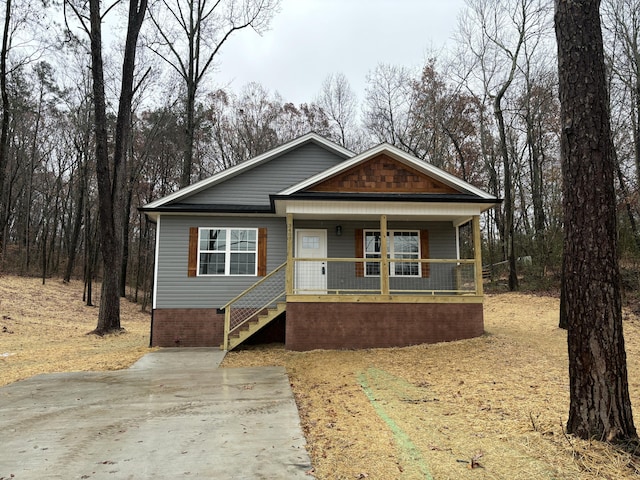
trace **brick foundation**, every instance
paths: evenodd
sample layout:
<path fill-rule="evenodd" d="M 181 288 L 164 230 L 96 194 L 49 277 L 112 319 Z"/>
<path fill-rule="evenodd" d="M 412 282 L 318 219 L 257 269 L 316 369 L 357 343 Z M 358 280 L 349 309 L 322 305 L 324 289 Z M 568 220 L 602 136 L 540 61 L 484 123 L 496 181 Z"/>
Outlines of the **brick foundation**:
<path fill-rule="evenodd" d="M 483 316 L 483 307 L 481 303 L 456 304 L 326 303 L 288 303 L 287 312 L 248 340 L 247 344 L 285 341 L 286 349 L 300 351 L 316 349 L 350 349 L 407 346 L 416 344 L 458 340 L 482 335 L 484 331 Z M 152 333 L 152 346 L 169 347 L 219 347 L 223 342 L 224 314 L 218 314 L 215 309 L 158 309 L 153 312 Z"/>
<path fill-rule="evenodd" d="M 483 314 L 483 305 L 479 303 L 451 304 L 441 303 L 422 304 L 359 303 L 289 303 L 287 307 L 286 322 L 286 349 L 301 351 L 316 349 L 350 349 L 407 346 L 416 344 L 458 340 L 480 336 L 484 333 Z"/>
<path fill-rule="evenodd" d="M 151 346 L 168 347 L 218 347 L 223 343 L 224 325 L 224 314 L 218 314 L 215 309 L 157 309 L 153 311 L 151 334 Z"/>

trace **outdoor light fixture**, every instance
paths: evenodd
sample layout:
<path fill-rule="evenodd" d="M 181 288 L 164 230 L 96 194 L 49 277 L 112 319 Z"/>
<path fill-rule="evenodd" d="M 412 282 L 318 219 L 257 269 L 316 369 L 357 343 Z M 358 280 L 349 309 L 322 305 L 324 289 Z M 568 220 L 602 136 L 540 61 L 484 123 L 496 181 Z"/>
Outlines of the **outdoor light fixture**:
<path fill-rule="evenodd" d="M 337 225 L 335 228 L 336 237 L 337 236 L 341 236 L 342 234 L 342 227 L 341 225 Z"/>

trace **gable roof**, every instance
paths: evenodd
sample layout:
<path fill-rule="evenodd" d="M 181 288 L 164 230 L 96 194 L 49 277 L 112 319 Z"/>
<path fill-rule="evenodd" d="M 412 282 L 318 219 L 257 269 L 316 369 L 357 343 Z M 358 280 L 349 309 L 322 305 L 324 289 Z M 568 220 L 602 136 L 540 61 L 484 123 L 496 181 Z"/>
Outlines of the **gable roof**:
<path fill-rule="evenodd" d="M 309 143 L 314 143 L 344 158 L 349 158 L 355 155 L 355 153 L 333 142 L 322 137 L 315 133 L 311 132 L 255 157 L 186 187 L 180 189 L 173 193 L 152 202 L 142 207 L 142 210 L 148 210 L 155 209 L 184 198 L 204 190 L 233 177 L 264 163 L 268 162 L 292 150 Z"/>
<path fill-rule="evenodd" d="M 381 154 L 385 154 L 408 167 L 421 173 L 463 194 L 469 194 L 485 200 L 498 200 L 496 197 L 445 171 L 413 156 L 387 143 L 383 143 L 345 161 L 278 193 L 279 197 L 287 196 L 301 193 L 347 171 L 365 163 Z"/>

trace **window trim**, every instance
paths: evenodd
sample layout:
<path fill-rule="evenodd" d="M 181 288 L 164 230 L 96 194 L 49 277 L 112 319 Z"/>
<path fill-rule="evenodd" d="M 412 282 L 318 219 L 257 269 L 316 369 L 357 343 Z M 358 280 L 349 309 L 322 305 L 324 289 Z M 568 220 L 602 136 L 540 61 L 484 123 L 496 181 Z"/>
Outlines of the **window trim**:
<path fill-rule="evenodd" d="M 258 276 L 260 259 L 260 229 L 256 227 L 238 227 L 209 226 L 205 227 L 198 227 L 197 244 L 197 256 L 196 275 L 200 277 L 253 277 Z M 213 230 L 225 230 L 226 234 L 224 255 L 225 255 L 225 273 L 201 273 L 200 267 L 201 265 L 201 253 L 222 253 L 221 251 L 205 250 L 201 250 L 201 236 L 203 231 L 210 231 Z M 254 272 L 245 274 L 230 274 L 230 268 L 231 264 L 230 260 L 233 253 L 251 253 L 255 254 Z M 249 251 L 232 251 L 230 238 L 232 230 L 251 231 L 255 231 L 255 250 Z"/>
<path fill-rule="evenodd" d="M 387 230 L 388 239 L 387 243 L 389 251 L 387 254 L 389 262 L 389 277 L 408 278 L 419 278 L 424 277 L 421 266 L 421 262 L 418 262 L 418 269 L 416 274 L 405 275 L 396 273 L 394 266 L 394 260 L 396 252 L 394 250 L 394 233 L 413 233 L 417 234 L 417 241 L 418 250 L 416 254 L 416 260 L 422 260 L 422 231 L 414 229 L 409 230 L 397 229 L 393 230 Z M 380 251 L 380 256 L 376 257 L 367 257 L 367 255 L 374 255 L 376 252 L 367 251 L 367 234 L 374 232 L 380 233 L 381 229 L 363 229 L 362 237 L 363 247 L 362 256 L 365 260 L 364 265 L 364 276 L 369 277 L 376 278 L 380 277 L 380 273 L 376 274 L 372 274 L 368 273 L 366 258 L 378 259 L 382 258 Z M 405 260 L 406 258 L 401 259 Z"/>

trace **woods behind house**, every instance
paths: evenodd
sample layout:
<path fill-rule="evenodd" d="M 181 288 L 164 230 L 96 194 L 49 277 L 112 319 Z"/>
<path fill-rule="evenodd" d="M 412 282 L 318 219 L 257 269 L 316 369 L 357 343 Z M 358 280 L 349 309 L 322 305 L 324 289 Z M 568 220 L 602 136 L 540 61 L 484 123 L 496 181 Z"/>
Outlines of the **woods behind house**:
<path fill-rule="evenodd" d="M 312 130 L 356 152 L 385 141 L 454 174 L 506 201 L 483 218 L 484 259 L 490 279 L 516 290 L 521 282 L 545 289 L 559 280 L 562 246 L 562 217 L 560 161 L 560 113 L 552 3 L 539 0 L 468 0 L 457 21 L 456 35 L 445 52 L 433 53 L 423 66 L 372 64 L 363 95 L 357 96 L 344 73 L 329 71 L 316 96 L 298 105 L 263 87 L 259 78 L 238 90 L 219 88 L 214 65 L 226 34 L 249 35 L 241 26 L 265 29 L 277 11 L 277 2 L 243 2 L 247 9 L 229 16 L 231 2 L 211 3 L 178 0 L 181 9 L 207 12 L 217 20 L 198 31 L 186 31 L 166 20 L 170 3 L 154 5 L 143 23 L 137 47 L 137 62 L 133 73 L 131 117 L 124 131 L 119 235 L 124 239 L 121 264 L 121 292 L 148 306 L 152 275 L 154 228 L 136 208 Z M 98 185 L 96 176 L 94 87 L 91 75 L 89 37 L 83 29 L 83 5 L 65 2 L 66 22 L 53 22 L 63 6 L 32 4 L 24 0 L 4 0 L 5 19 L 0 64 L 1 115 L 0 148 L 0 271 L 28 275 L 82 277 L 87 281 L 102 275 L 99 244 Z M 625 266 L 633 266 L 640 251 L 638 184 L 640 173 L 640 85 L 639 27 L 632 20 L 640 7 L 640 0 L 605 0 L 601 3 L 613 143 L 621 257 Z M 103 42 L 107 145 L 113 163 L 125 34 L 106 21 L 102 28 L 110 40 Z M 116 25 L 128 13 L 124 4 L 102 14 Z M 209 47 L 196 55 L 187 55 L 198 34 Z M 171 40 L 176 50 L 166 50 Z"/>

